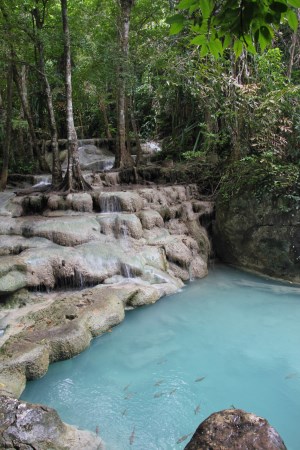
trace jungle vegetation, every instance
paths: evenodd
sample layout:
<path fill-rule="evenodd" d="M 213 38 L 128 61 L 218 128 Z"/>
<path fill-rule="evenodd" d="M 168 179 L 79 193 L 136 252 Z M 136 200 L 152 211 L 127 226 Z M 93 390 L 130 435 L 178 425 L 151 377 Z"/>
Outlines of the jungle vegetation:
<path fill-rule="evenodd" d="M 78 159 L 78 139 L 97 137 L 116 140 L 116 168 L 126 168 L 140 164 L 140 149 L 134 161 L 130 151 L 130 140 L 155 139 L 162 141 L 163 150 L 157 158 L 177 162 L 195 163 L 201 177 L 202 167 L 222 167 L 221 173 L 239 174 L 240 167 L 249 179 L 254 172 L 269 173 L 270 169 L 279 174 L 273 181 L 284 187 L 286 169 L 293 191 L 299 180 L 300 130 L 300 36 L 298 25 L 300 14 L 300 0 L 180 0 L 0 0 L 0 146 L 1 190 L 5 189 L 9 173 L 41 173 L 49 171 L 45 158 L 45 141 L 51 141 L 52 161 L 52 188 L 58 190 L 84 190 L 90 188 L 81 175 Z M 59 139 L 68 139 L 68 169 L 62 180 L 59 153 Z"/>

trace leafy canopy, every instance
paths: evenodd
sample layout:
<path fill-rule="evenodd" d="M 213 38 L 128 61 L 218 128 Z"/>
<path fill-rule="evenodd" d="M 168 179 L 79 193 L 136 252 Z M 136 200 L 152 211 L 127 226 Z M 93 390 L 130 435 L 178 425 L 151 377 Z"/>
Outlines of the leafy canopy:
<path fill-rule="evenodd" d="M 201 57 L 209 53 L 217 58 L 222 55 L 226 48 L 233 47 L 236 57 L 240 56 L 244 48 L 255 55 L 258 43 L 262 51 L 271 43 L 275 30 L 283 23 L 287 23 L 292 30 L 297 31 L 298 21 L 295 8 L 300 8 L 300 0 L 181 0 L 177 6 L 177 13 L 166 20 L 170 25 L 170 34 L 177 34 L 188 26 L 191 33 L 196 35 L 190 42 L 201 47 Z"/>

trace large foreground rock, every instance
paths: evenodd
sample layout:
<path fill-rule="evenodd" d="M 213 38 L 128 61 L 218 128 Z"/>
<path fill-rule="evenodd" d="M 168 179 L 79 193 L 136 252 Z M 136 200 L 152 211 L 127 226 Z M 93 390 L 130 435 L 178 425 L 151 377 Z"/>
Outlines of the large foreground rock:
<path fill-rule="evenodd" d="M 219 256 L 223 261 L 275 277 L 289 280 L 295 282 L 300 282 L 300 216 L 299 201 L 277 197 L 273 197 L 267 193 L 259 200 L 253 192 L 249 192 L 237 194 L 227 202 L 218 201 L 216 205 L 216 223 L 214 229 L 214 240 L 215 248 Z"/>
<path fill-rule="evenodd" d="M 277 432 L 265 419 L 239 409 L 230 409 L 221 411 L 213 414 L 200 424 L 193 436 L 191 440 L 185 448 L 185 450 L 286 450 L 285 444 Z"/>
<path fill-rule="evenodd" d="M 17 449 L 22 450 L 70 450 L 81 450 L 85 449 L 94 450 L 99 450 L 104 449 L 101 439 L 91 432 L 79 430 L 69 425 L 64 424 L 59 417 L 56 411 L 46 406 L 31 404 L 8 397 L 0 396 L 0 448 L 13 450 Z"/>

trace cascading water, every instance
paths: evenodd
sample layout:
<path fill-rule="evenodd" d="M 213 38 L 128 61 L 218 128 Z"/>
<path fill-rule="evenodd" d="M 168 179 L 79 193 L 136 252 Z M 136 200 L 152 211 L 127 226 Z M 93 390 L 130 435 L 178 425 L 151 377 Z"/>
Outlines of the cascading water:
<path fill-rule="evenodd" d="M 34 183 L 33 187 L 39 187 L 47 185 L 50 185 L 52 180 L 52 175 L 50 174 L 48 175 L 36 175 L 33 177 L 33 181 Z"/>
<path fill-rule="evenodd" d="M 119 199 L 114 195 L 110 193 L 102 193 L 99 199 L 100 207 L 101 212 L 105 213 L 106 212 L 110 213 L 115 212 L 121 212 L 121 207 Z"/>

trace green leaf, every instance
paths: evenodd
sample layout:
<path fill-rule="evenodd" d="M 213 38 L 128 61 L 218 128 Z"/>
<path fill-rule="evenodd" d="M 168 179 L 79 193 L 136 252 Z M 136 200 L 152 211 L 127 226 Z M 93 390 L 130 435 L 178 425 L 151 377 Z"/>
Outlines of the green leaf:
<path fill-rule="evenodd" d="M 271 40 L 271 35 L 268 28 L 264 26 L 260 28 L 259 33 L 258 41 L 260 46 L 261 50 L 264 51 L 266 47 L 270 44 Z"/>
<path fill-rule="evenodd" d="M 196 37 L 192 39 L 191 44 L 196 45 L 200 45 L 207 44 L 207 40 L 206 36 L 202 35 L 200 35 L 196 36 Z"/>
<path fill-rule="evenodd" d="M 292 6 L 296 8 L 300 8 L 300 0 L 287 0 L 287 3 Z"/>
<path fill-rule="evenodd" d="M 182 10 L 190 8 L 190 7 L 196 3 L 198 3 L 198 0 L 181 0 L 179 4 L 178 3 L 177 8 Z"/>
<path fill-rule="evenodd" d="M 189 10 L 189 14 L 191 14 L 197 10 L 199 9 L 199 5 L 200 4 L 196 3 L 190 7 Z"/>
<path fill-rule="evenodd" d="M 203 45 L 202 45 L 200 53 L 200 57 L 204 57 L 205 56 L 209 53 L 209 49 L 207 45 L 205 44 Z"/>
<path fill-rule="evenodd" d="M 212 1 L 210 0 L 201 0 L 199 4 L 203 17 L 203 18 L 208 19 L 213 9 Z"/>
<path fill-rule="evenodd" d="M 185 19 L 183 15 L 181 14 L 176 14 L 174 15 L 169 17 L 165 19 L 165 22 L 171 25 L 171 24 L 176 23 L 183 23 Z"/>
<path fill-rule="evenodd" d="M 236 56 L 237 59 L 241 54 L 243 49 L 243 44 L 241 40 L 235 40 L 233 47 L 234 52 Z"/>
<path fill-rule="evenodd" d="M 276 1 L 270 4 L 270 9 L 274 11 L 274 12 L 278 12 L 283 13 L 287 11 L 288 7 L 286 3 L 287 2 Z"/>
<path fill-rule="evenodd" d="M 293 31 L 296 31 L 298 27 L 298 21 L 297 14 L 291 9 L 287 11 L 286 15 L 288 22 L 288 23 L 290 27 Z"/>
<path fill-rule="evenodd" d="M 218 39 L 211 39 L 209 43 L 209 48 L 213 56 L 217 59 L 223 54 L 223 49 L 221 41 Z"/>
<path fill-rule="evenodd" d="M 250 35 L 244 35 L 244 39 L 246 43 L 246 45 L 247 51 L 248 51 L 253 54 L 254 54 L 258 53 L 256 51 L 255 45 L 254 47 L 253 41 Z"/>
<path fill-rule="evenodd" d="M 228 34 L 226 34 L 223 41 L 223 50 L 224 50 L 230 46 L 232 40 L 232 36 Z"/>
<path fill-rule="evenodd" d="M 182 32 L 183 26 L 184 28 L 184 23 L 174 22 L 176 23 L 172 23 L 170 27 L 169 34 L 172 35 L 178 34 L 181 30 Z"/>
<path fill-rule="evenodd" d="M 287 4 L 282 2 L 276 1 L 270 4 L 270 9 L 276 12 L 280 12 L 280 13 L 288 11 L 287 10 Z"/>

